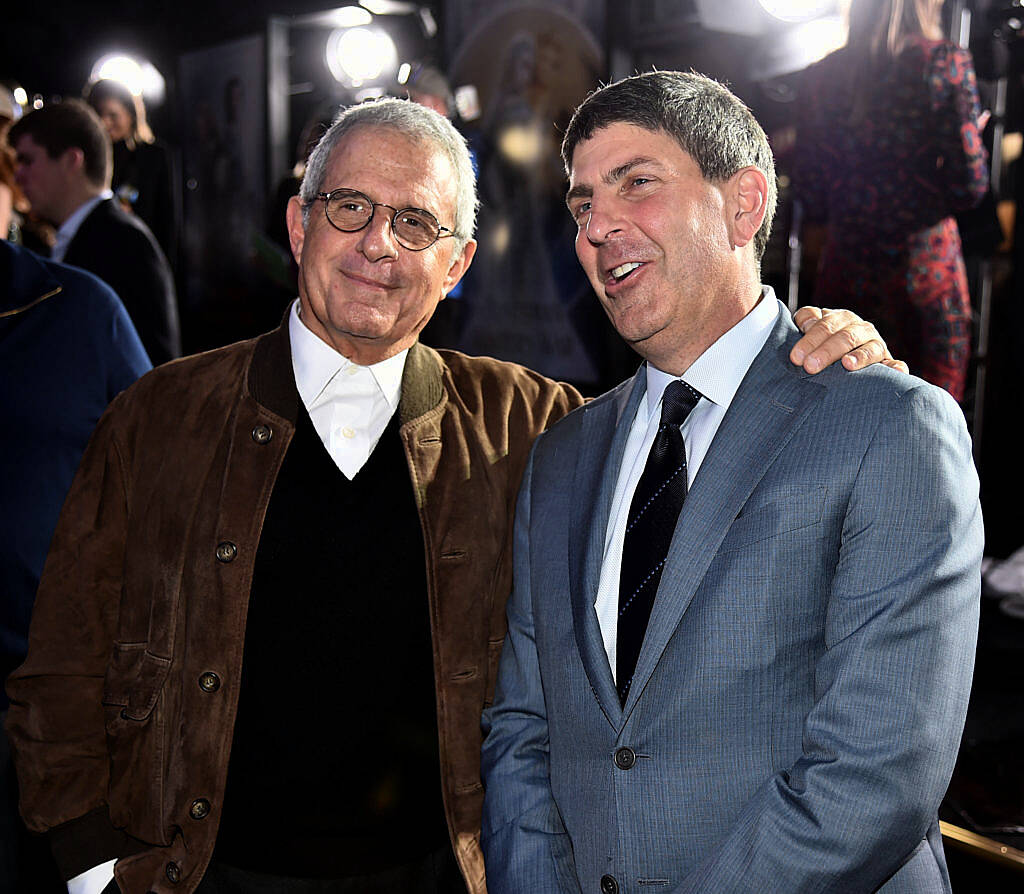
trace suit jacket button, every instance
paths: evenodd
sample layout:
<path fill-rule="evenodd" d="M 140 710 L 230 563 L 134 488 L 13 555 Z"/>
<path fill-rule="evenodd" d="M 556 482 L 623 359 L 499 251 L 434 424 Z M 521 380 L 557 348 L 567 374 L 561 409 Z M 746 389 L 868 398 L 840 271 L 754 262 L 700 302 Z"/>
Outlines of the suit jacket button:
<path fill-rule="evenodd" d="M 216 556 L 217 560 L 223 563 L 230 563 L 236 558 L 238 550 L 236 545 L 229 541 L 225 541 L 218 544 L 216 548 Z"/>
<path fill-rule="evenodd" d="M 258 444 L 263 445 L 267 443 L 271 440 L 273 432 L 269 426 L 262 424 L 258 424 L 253 429 L 251 433 L 252 439 Z"/>
<path fill-rule="evenodd" d="M 205 692 L 211 693 L 217 691 L 220 686 L 220 680 L 218 675 L 210 670 L 201 674 L 198 681 L 200 688 Z"/>
<path fill-rule="evenodd" d="M 177 863 L 173 862 L 167 862 L 165 869 L 165 875 L 172 884 L 177 884 L 181 878 L 181 870 Z"/>
<path fill-rule="evenodd" d="M 619 888 L 616 880 L 613 876 L 605 874 L 600 878 L 600 886 L 601 894 L 618 894 Z"/>
<path fill-rule="evenodd" d="M 630 747 L 619 747 L 614 754 L 614 762 L 617 767 L 622 770 L 629 770 L 635 765 L 636 759 L 636 754 Z"/>
<path fill-rule="evenodd" d="M 207 817 L 210 812 L 210 802 L 204 798 L 200 798 L 193 801 L 190 807 L 189 813 L 192 819 L 197 820 L 201 820 Z"/>

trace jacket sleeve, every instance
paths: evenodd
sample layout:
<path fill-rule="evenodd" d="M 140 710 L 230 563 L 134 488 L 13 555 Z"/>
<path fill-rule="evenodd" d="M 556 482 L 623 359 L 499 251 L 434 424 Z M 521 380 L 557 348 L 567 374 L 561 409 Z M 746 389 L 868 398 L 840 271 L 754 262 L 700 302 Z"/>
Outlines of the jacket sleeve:
<path fill-rule="evenodd" d="M 941 177 L 953 210 L 967 210 L 977 205 L 987 193 L 989 186 L 987 156 L 977 124 L 980 114 L 980 108 L 975 71 L 970 52 L 945 44 L 939 46 L 931 62 L 929 81 L 936 126 L 936 135 L 942 159 Z"/>
<path fill-rule="evenodd" d="M 535 639 L 529 565 L 530 493 L 533 458 L 531 454 L 520 492 L 515 522 L 514 543 L 515 585 L 507 607 L 508 630 L 500 662 L 494 704 L 483 713 L 482 775 L 485 789 L 481 843 L 484 855 L 489 894 L 516 894 L 525 890 L 538 894 L 566 894 L 579 891 L 570 843 L 551 792 L 549 778 L 549 744 L 546 711 Z"/>
<path fill-rule="evenodd" d="M 775 889 L 782 878 L 787 892 L 876 890 L 922 845 L 952 774 L 967 708 L 976 646 L 983 536 L 976 475 L 961 410 L 943 391 L 925 386 L 907 391 L 877 429 L 862 460 L 843 520 L 839 558 L 827 597 L 825 648 L 814 669 L 815 701 L 804 722 L 802 755 L 790 767 L 768 779 L 745 805 L 727 834 L 676 890 L 724 894 Z"/>
<path fill-rule="evenodd" d="M 8 679 L 7 689 L 11 702 L 7 725 L 19 781 L 21 812 L 30 830 L 50 833 L 51 846 L 66 879 L 120 854 L 127 838 L 112 827 L 107 810 L 108 759 L 102 701 L 104 676 L 115 633 L 120 598 L 128 496 L 124 464 L 108 409 L 90 441 L 63 508 L 42 575 L 32 617 L 27 659 Z"/>

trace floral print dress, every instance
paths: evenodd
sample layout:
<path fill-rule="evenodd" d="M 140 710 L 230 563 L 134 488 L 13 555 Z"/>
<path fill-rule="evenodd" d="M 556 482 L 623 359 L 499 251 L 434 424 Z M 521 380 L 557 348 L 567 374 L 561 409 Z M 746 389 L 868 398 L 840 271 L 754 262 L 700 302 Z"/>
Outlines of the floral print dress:
<path fill-rule="evenodd" d="M 851 308 L 876 324 L 894 355 L 906 361 L 914 373 L 948 390 L 956 399 L 962 399 L 970 350 L 971 310 L 959 235 L 953 213 L 977 205 L 988 188 L 987 159 L 977 126 L 979 107 L 976 80 L 970 54 L 947 42 L 914 38 L 886 65 L 874 72 L 865 113 L 853 124 L 855 69 L 849 50 L 840 50 L 804 72 L 793 184 L 809 221 L 828 223 L 828 232 L 815 292 L 816 303 Z"/>

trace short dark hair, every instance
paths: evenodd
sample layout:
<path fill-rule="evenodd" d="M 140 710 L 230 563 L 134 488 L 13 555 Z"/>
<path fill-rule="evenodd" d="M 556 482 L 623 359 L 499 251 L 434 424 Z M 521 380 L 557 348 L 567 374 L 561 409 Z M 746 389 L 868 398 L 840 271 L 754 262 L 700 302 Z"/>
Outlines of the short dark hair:
<path fill-rule="evenodd" d="M 562 157 L 567 173 L 571 173 L 572 155 L 578 144 L 591 138 L 595 132 L 616 123 L 626 123 L 654 132 L 663 132 L 674 138 L 685 152 L 694 159 L 706 180 L 721 182 L 727 180 L 743 167 L 754 166 L 764 174 L 768 182 L 767 208 L 763 222 L 754 239 L 756 257 L 762 257 L 770 235 L 777 201 L 777 190 L 774 160 L 767 136 L 748 108 L 723 84 L 695 72 L 655 71 L 626 78 L 598 89 L 589 95 L 574 113 L 562 141 Z"/>
<path fill-rule="evenodd" d="M 109 185 L 112 168 L 112 148 L 110 139 L 101 121 L 88 104 L 81 100 L 72 99 L 63 102 L 45 106 L 26 115 L 12 126 L 8 135 L 8 141 L 12 147 L 24 136 L 28 136 L 45 151 L 51 159 L 57 159 L 70 148 L 80 148 L 84 156 L 84 172 L 88 180 L 95 185 L 105 187 Z"/>

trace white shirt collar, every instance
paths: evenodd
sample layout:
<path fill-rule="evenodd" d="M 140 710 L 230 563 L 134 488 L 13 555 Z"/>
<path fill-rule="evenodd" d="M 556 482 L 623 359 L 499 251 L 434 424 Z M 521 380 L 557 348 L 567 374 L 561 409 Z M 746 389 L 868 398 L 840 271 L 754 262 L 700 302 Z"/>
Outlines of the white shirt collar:
<path fill-rule="evenodd" d="M 91 198 L 75 209 L 56 231 L 54 247 L 51 252 L 52 259 L 62 261 L 69 245 L 83 222 L 100 202 L 113 197 L 113 192 L 108 189 Z"/>
<path fill-rule="evenodd" d="M 338 375 L 357 365 L 339 353 L 305 326 L 299 314 L 300 301 L 295 299 L 289 317 L 289 333 L 296 386 L 304 406 L 309 410 L 326 394 L 329 385 L 337 379 Z M 383 361 L 364 368 L 369 370 L 392 411 L 398 407 L 405 362 L 408 353 L 407 349 Z"/>
<path fill-rule="evenodd" d="M 762 285 L 762 297 L 750 312 L 706 349 L 681 377 L 672 376 L 647 363 L 647 407 L 649 415 L 659 409 L 661 398 L 667 385 L 676 378 L 680 378 L 697 390 L 708 400 L 723 408 L 728 408 L 741 382 L 754 359 L 765 343 L 779 313 L 779 304 L 771 287 Z"/>

